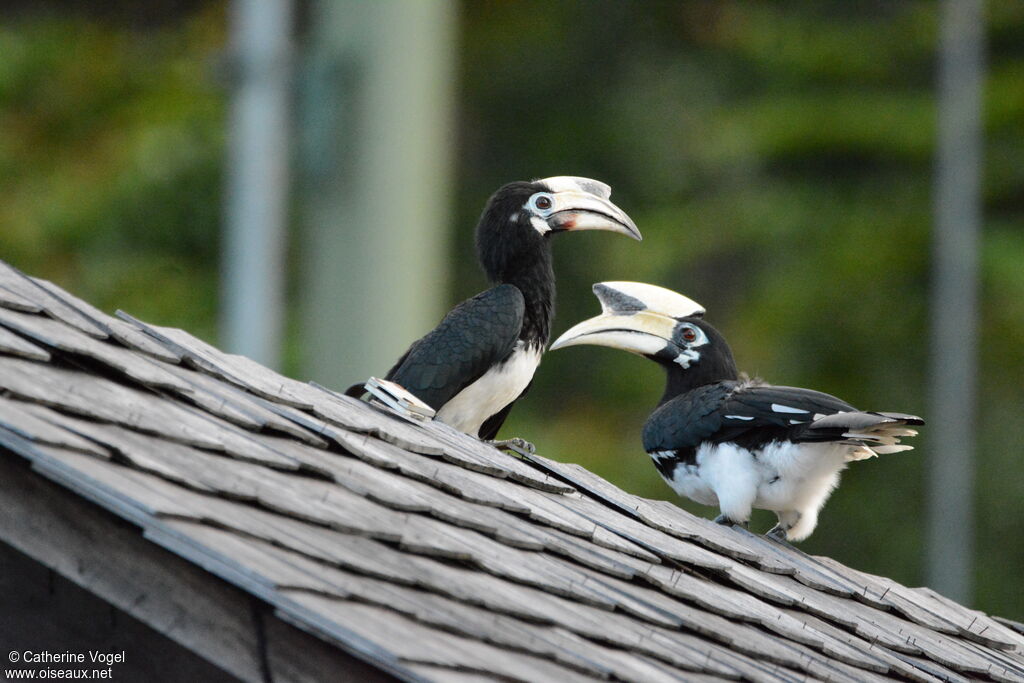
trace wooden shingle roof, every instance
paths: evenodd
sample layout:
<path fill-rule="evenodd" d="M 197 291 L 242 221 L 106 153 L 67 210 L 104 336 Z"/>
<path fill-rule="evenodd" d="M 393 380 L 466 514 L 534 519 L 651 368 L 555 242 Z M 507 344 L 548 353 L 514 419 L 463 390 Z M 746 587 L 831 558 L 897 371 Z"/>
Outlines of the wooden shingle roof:
<path fill-rule="evenodd" d="M 271 606 L 280 619 L 397 677 L 412 680 L 470 680 L 479 676 L 526 680 L 876 680 L 886 676 L 915 680 L 1024 680 L 1024 639 L 1019 625 L 969 609 L 924 588 L 909 588 L 774 541 L 698 518 L 669 503 L 634 497 L 581 467 L 534 456 L 521 460 L 435 422 L 413 423 L 323 388 L 289 379 L 244 358 L 224 353 L 182 331 L 107 315 L 49 283 L 31 278 L 0 262 L 0 460 L 26 458 L 36 473 L 141 529 L 146 539 Z"/>

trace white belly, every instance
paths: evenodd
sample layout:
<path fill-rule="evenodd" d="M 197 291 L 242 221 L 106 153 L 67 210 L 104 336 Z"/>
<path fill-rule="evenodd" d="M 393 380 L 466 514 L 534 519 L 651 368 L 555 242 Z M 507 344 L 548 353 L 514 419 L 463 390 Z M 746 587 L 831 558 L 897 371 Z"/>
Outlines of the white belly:
<path fill-rule="evenodd" d="M 510 358 L 502 365 L 492 368 L 477 380 L 462 390 L 438 411 L 436 418 L 457 429 L 475 436 L 484 422 L 519 397 L 531 381 L 540 362 L 542 349 L 527 347 L 519 341 Z"/>
<path fill-rule="evenodd" d="M 757 463 L 760 475 L 754 507 L 775 511 L 800 510 L 823 503 L 838 483 L 840 473 L 845 467 L 849 446 L 829 443 L 806 443 L 802 444 L 771 444 L 758 454 Z"/>
<path fill-rule="evenodd" d="M 751 507 L 775 511 L 800 510 L 820 507 L 838 482 L 838 474 L 844 467 L 849 446 L 830 444 L 793 444 L 784 442 L 772 444 L 754 454 L 730 444 L 706 444 L 697 449 L 695 465 L 679 465 L 666 482 L 680 495 L 705 505 L 718 505 L 727 513 L 736 510 L 736 518 L 746 518 Z"/>

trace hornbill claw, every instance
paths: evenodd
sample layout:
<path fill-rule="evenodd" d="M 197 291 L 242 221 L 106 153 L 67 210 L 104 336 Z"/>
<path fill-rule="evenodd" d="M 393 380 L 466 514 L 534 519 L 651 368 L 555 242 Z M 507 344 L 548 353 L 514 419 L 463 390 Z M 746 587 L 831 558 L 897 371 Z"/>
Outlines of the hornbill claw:
<path fill-rule="evenodd" d="M 739 522 L 730 518 L 724 514 L 721 514 L 713 520 L 715 523 L 727 526 L 736 525 L 748 530 L 749 525 L 748 521 Z"/>

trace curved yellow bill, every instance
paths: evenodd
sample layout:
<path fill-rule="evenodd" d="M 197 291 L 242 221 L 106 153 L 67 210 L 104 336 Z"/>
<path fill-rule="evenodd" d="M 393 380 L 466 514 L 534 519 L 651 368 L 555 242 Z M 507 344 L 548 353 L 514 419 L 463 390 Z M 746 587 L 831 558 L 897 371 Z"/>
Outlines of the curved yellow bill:
<path fill-rule="evenodd" d="M 628 314 L 607 313 L 582 321 L 565 332 L 551 345 L 551 351 L 572 346 L 585 345 L 605 346 L 627 351 L 641 355 L 655 355 L 671 341 L 674 328 L 678 321 L 674 318 L 649 311 L 642 311 Z"/>
<path fill-rule="evenodd" d="M 609 200 L 592 194 L 576 190 L 567 190 L 553 193 L 554 206 L 547 222 L 552 229 L 570 231 L 601 230 L 619 233 L 637 240 L 642 240 L 642 236 L 632 219 L 623 211 Z"/>

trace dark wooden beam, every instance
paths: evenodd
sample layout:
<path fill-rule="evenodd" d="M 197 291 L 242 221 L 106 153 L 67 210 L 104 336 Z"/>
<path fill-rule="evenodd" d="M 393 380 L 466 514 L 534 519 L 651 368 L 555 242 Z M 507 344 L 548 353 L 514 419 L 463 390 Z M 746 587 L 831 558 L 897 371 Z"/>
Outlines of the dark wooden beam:
<path fill-rule="evenodd" d="M 0 448 L 0 498 L 4 512 L 0 517 L 0 540 L 245 682 L 347 680 L 393 680 L 390 676 L 321 640 L 280 620 L 269 605 L 143 538 L 139 528 L 88 502 L 31 470 L 24 460 Z"/>

